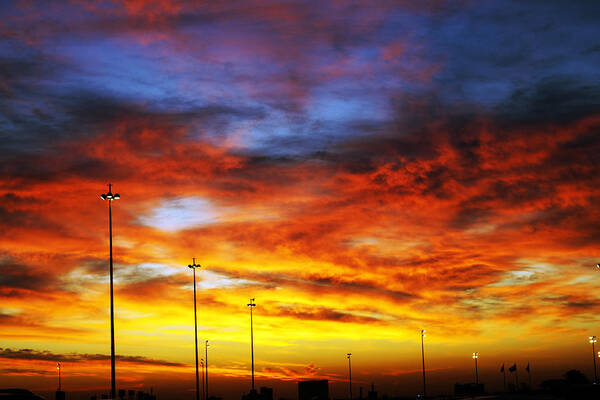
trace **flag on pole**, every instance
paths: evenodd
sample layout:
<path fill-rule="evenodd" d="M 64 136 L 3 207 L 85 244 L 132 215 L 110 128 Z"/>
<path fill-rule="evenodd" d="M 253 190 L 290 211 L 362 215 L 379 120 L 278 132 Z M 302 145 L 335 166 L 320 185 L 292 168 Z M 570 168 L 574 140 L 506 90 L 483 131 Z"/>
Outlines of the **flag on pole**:
<path fill-rule="evenodd" d="M 515 372 L 517 369 L 516 362 L 514 365 L 509 368 L 510 373 L 511 372 Z"/>
<path fill-rule="evenodd" d="M 500 372 L 504 372 L 505 368 L 504 367 L 504 362 L 501 367 Z"/>

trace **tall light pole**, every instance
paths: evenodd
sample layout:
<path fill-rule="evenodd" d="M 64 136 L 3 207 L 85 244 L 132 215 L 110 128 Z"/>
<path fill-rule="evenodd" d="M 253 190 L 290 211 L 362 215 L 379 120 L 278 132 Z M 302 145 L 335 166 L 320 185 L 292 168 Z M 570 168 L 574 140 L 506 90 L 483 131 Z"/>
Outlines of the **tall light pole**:
<path fill-rule="evenodd" d="M 478 384 L 478 367 L 477 362 L 479 355 L 479 353 L 478 352 L 474 352 L 472 356 L 474 360 L 475 364 L 475 370 L 476 384 Z"/>
<path fill-rule="evenodd" d="M 208 363 L 207 350 L 209 346 L 208 340 L 205 340 L 205 393 L 206 399 L 204 400 L 208 400 L 209 396 L 208 387 Z"/>
<path fill-rule="evenodd" d="M 423 396 L 426 397 L 426 376 L 425 372 L 424 351 L 424 338 L 426 335 L 426 330 L 422 328 L 421 333 L 421 339 L 422 359 L 422 364 L 423 384 Z"/>
<path fill-rule="evenodd" d="M 58 377 L 58 391 L 61 391 L 61 364 L 59 363 L 57 363 Z"/>
<path fill-rule="evenodd" d="M 251 298 L 249 303 L 246 305 L 250 308 L 251 330 L 251 355 L 252 377 L 252 392 L 256 391 L 255 390 L 254 369 L 254 363 L 253 342 L 253 309 L 256 305 L 254 302 L 255 298 Z"/>
<path fill-rule="evenodd" d="M 101 198 L 108 201 L 109 219 L 109 238 L 110 260 L 110 301 L 111 323 L 111 398 L 116 400 L 115 364 L 115 354 L 114 331 L 114 318 L 113 273 L 113 262 L 112 239 L 112 217 L 111 204 L 113 200 L 120 199 L 120 195 L 111 193 L 111 184 L 108 183 L 109 189 L 108 193 L 99 195 Z"/>
<path fill-rule="evenodd" d="M 349 376 L 349 399 L 352 400 L 352 389 L 351 370 L 351 353 L 347 353 L 348 364 Z"/>
<path fill-rule="evenodd" d="M 205 393 L 205 387 L 204 370 L 204 358 L 200 359 L 201 368 L 202 378 L 202 396 L 204 400 L 206 398 Z"/>
<path fill-rule="evenodd" d="M 196 372 L 196 400 L 200 400 L 199 393 L 199 379 L 198 356 L 198 349 L 197 326 L 197 312 L 196 289 L 196 283 L 195 272 L 196 268 L 201 268 L 201 265 L 195 264 L 195 258 L 193 258 L 193 263 L 187 266 L 193 270 L 193 278 L 194 300 L 194 320 L 195 332 L 194 330 L 195 336 L 195 350 Z"/>
<path fill-rule="evenodd" d="M 597 341 L 596 336 L 590 336 L 589 339 L 589 341 L 592 345 L 593 355 L 594 375 L 594 384 L 597 384 L 597 376 L 596 359 L 595 344 Z"/>

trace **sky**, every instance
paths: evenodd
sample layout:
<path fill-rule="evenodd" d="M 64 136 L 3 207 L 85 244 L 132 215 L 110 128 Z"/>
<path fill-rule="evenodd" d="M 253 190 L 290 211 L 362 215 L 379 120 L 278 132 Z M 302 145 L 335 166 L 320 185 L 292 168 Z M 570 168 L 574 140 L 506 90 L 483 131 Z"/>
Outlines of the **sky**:
<path fill-rule="evenodd" d="M 22 387 L 45 394 L 57 389 L 56 362 L 61 362 L 63 387 L 72 399 L 88 399 L 90 393 L 108 393 L 110 386 L 110 346 L 108 205 L 99 198 L 110 182 L 122 199 L 112 202 L 117 389 L 154 390 L 161 399 L 193 399 L 195 383 L 192 259 L 202 266 L 196 273 L 199 341 L 208 340 L 210 393 L 234 400 L 250 389 L 250 298 L 255 298 L 254 329 L 257 386 L 275 387 L 275 397 L 296 398 L 298 379 L 329 379 L 332 398 L 347 397 L 347 353 L 351 351 L 354 394 L 373 383 L 380 394 L 412 396 L 421 391 L 421 329 L 427 329 L 424 348 L 429 394 L 452 393 L 453 383 L 474 381 L 472 352 L 479 352 L 479 377 L 490 391 L 502 389 L 501 364 L 517 364 L 522 382 L 529 362 L 534 384 L 576 368 L 593 377 L 592 350 L 586 337 L 600 334 L 600 269 L 600 109 L 599 1 L 486 0 L 274 1 L 95 0 L 1 1 L 0 7 L 0 387 Z"/>

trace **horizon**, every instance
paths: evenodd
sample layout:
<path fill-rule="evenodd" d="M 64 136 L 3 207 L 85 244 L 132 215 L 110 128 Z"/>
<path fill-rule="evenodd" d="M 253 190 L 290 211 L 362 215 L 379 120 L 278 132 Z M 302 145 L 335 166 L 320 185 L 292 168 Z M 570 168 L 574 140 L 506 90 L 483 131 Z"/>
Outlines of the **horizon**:
<path fill-rule="evenodd" d="M 162 399 L 195 398 L 194 284 L 189 265 L 195 263 L 199 357 L 204 358 L 204 340 L 208 340 L 209 393 L 229 399 L 251 390 L 250 314 L 252 310 L 256 386 L 273 386 L 277 397 L 295 398 L 294 382 L 304 379 L 328 379 L 335 398 L 347 397 L 348 353 L 352 353 L 353 398 L 361 385 L 392 396 L 413 396 L 423 391 L 421 330 L 425 328 L 424 355 L 428 395 L 452 393 L 453 384 L 475 381 L 473 353 L 478 351 L 478 377 L 490 392 L 503 389 L 501 365 L 531 365 L 533 385 L 576 369 L 593 380 L 596 353 L 587 337 L 600 334 L 600 160 L 600 48 L 597 43 L 600 2 L 488 0 L 358 1 L 245 0 L 226 2 L 176 0 L 8 0 L 0 6 L 0 210 L 0 388 L 21 387 L 40 393 L 56 390 L 56 362 L 61 364 L 62 388 L 68 393 L 111 392 L 109 213 L 111 203 L 114 270 L 114 332 L 117 389 L 154 389 Z M 110 183 L 121 199 L 102 201 Z"/>

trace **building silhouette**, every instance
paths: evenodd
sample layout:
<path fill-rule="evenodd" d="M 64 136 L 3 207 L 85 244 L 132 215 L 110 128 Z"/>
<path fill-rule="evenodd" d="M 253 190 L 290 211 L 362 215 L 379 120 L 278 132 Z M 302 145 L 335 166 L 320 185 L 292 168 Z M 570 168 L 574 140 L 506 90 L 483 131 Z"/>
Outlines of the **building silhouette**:
<path fill-rule="evenodd" d="M 328 380 L 316 380 L 298 381 L 298 400 L 328 400 L 329 397 Z"/>
<path fill-rule="evenodd" d="M 273 400 L 273 389 L 268 387 L 261 387 L 259 393 L 255 390 L 251 390 L 249 393 L 242 396 L 242 400 Z"/>
<path fill-rule="evenodd" d="M 371 389 L 368 393 L 368 395 L 367 399 L 370 400 L 377 400 L 378 396 L 378 394 L 374 389 L 374 383 L 371 384 Z"/>

